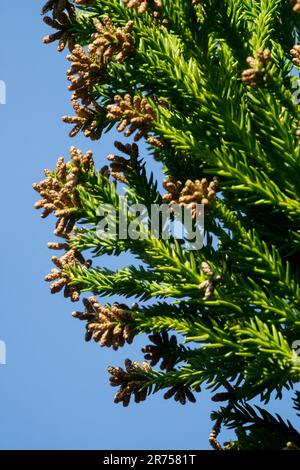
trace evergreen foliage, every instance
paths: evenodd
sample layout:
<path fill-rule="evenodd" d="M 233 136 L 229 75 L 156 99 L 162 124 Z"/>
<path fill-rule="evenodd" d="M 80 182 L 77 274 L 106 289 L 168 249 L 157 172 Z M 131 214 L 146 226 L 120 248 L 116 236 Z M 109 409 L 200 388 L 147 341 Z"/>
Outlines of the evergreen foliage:
<path fill-rule="evenodd" d="M 290 423 L 260 407 L 255 408 L 247 402 L 256 397 L 266 404 L 272 396 L 281 399 L 284 392 L 297 388 L 300 377 L 300 357 L 293 348 L 294 341 L 300 340 L 300 293 L 299 264 L 300 242 L 300 155 L 299 134 L 300 108 L 295 99 L 295 85 L 300 65 L 300 48 L 297 44 L 300 25 L 300 1 L 294 0 L 49 0 L 43 9 L 44 21 L 56 31 L 44 39 L 45 44 L 59 40 L 59 52 L 68 46 L 71 52 L 68 73 L 74 116 L 64 116 L 63 121 L 72 125 L 71 137 L 80 132 L 94 141 L 116 127 L 123 140 L 115 143 L 117 155 L 110 155 L 106 166 L 97 169 L 89 151 L 86 155 L 73 147 L 69 163 L 60 158 L 54 171 L 46 171 L 46 179 L 34 186 L 41 196 L 36 208 L 43 208 L 43 218 L 52 213 L 57 217 L 55 234 L 64 240 L 48 244 L 51 249 L 63 250 L 63 256 L 52 258 L 56 267 L 46 278 L 54 292 L 64 289 L 64 295 L 77 302 L 83 292 L 90 292 L 94 297 L 84 300 L 83 312 L 74 312 L 74 316 L 86 322 L 86 340 L 92 338 L 102 346 L 118 348 L 139 334 L 149 334 L 150 344 L 144 347 L 145 361 L 142 365 L 126 360 L 125 369 L 109 367 L 111 385 L 119 387 L 115 400 L 127 406 L 132 395 L 138 403 L 158 391 L 182 404 L 195 401 L 204 385 L 213 391 L 212 401 L 227 403 L 211 415 L 215 423 L 209 439 L 213 449 L 300 449 L 300 435 Z M 99 237 L 97 227 L 101 219 L 100 204 L 113 204 L 118 217 L 122 211 L 118 201 L 124 187 L 129 206 L 142 202 L 148 209 L 153 204 L 181 202 L 183 206 L 201 201 L 205 206 L 205 242 L 203 248 L 195 251 L 188 250 L 184 241 L 157 239 L 145 225 L 143 238 L 131 239 Z M 141 262 L 140 267 L 128 266 L 115 271 L 94 265 L 82 256 L 87 250 L 96 258 L 130 252 Z M 154 158 L 163 164 L 166 194 L 161 194 L 153 174 L 147 174 L 145 160 Z M 99 297 L 119 295 L 137 300 L 131 307 L 117 303 L 101 306 Z M 221 446 L 217 440 L 222 425 L 236 430 L 236 440 Z M 143 159 L 139 153 L 137 141 L 145 141 L 149 149 Z M 295 391 L 294 408 L 300 413 L 299 391 Z"/>

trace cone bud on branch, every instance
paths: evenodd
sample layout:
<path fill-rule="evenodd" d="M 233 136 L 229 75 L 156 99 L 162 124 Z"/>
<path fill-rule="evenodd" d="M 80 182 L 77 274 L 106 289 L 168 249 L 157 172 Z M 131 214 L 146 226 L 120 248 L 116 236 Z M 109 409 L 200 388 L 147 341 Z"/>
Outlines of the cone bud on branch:
<path fill-rule="evenodd" d="M 129 156 L 129 159 L 124 158 L 123 156 L 119 156 L 112 154 L 108 155 L 107 159 L 111 162 L 110 167 L 112 177 L 121 182 L 127 182 L 126 175 L 130 174 L 136 169 L 138 165 L 139 151 L 138 146 L 134 143 L 125 145 L 120 142 L 116 141 L 114 144 L 117 150 Z"/>
<path fill-rule="evenodd" d="M 44 15 L 48 13 L 48 12 L 52 12 L 53 19 L 54 18 L 59 18 L 61 14 L 65 12 L 66 11 L 71 18 L 75 17 L 75 10 L 74 5 L 71 4 L 69 0 L 48 0 L 43 6 L 41 14 Z M 77 5 L 84 6 L 88 6 L 93 4 L 95 0 L 74 0 L 75 4 Z"/>
<path fill-rule="evenodd" d="M 54 18 L 59 18 L 64 11 L 66 10 L 70 17 L 74 17 L 75 15 L 75 9 L 73 5 L 68 1 L 70 0 L 48 0 L 45 4 L 42 9 L 42 15 L 44 15 L 48 13 L 48 12 L 52 12 L 53 19 Z M 77 2 L 78 4 L 78 0 L 74 0 Z"/>
<path fill-rule="evenodd" d="M 252 87 L 263 86 L 265 82 L 265 70 L 270 61 L 271 53 L 269 49 L 263 50 L 259 49 L 257 53 L 257 58 L 251 57 L 247 57 L 246 61 L 249 66 L 249 68 L 243 71 L 241 77 L 242 82 Z"/>
<path fill-rule="evenodd" d="M 74 125 L 73 129 L 70 131 L 69 136 L 73 138 L 82 130 L 84 135 L 92 140 L 92 141 L 99 140 L 102 134 L 102 124 L 101 117 L 102 109 L 95 101 L 91 102 L 91 107 L 83 106 L 80 105 L 78 99 L 73 95 L 71 100 L 73 108 L 76 114 L 75 116 L 64 116 L 62 119 L 65 123 Z"/>
<path fill-rule="evenodd" d="M 58 15 L 52 18 L 48 16 L 44 17 L 43 20 L 47 25 L 57 30 L 57 31 L 49 35 L 46 35 L 43 39 L 43 41 L 46 45 L 55 41 L 58 41 L 57 51 L 62 52 L 67 45 L 70 51 L 72 51 L 75 45 L 72 33 L 70 31 L 70 27 L 73 20 L 73 16 L 68 16 L 63 12 Z"/>
<path fill-rule="evenodd" d="M 148 8 L 150 5 L 157 8 L 157 9 L 161 9 L 163 4 L 162 0 L 122 0 L 125 5 L 129 8 L 133 8 L 137 9 L 138 13 L 143 14 L 147 12 Z"/>
<path fill-rule="evenodd" d="M 96 58 L 90 54 L 86 54 L 82 46 L 76 44 L 71 55 L 67 56 L 67 58 L 71 63 L 71 67 L 67 72 L 68 80 L 72 83 L 68 87 L 70 91 L 74 91 L 72 99 L 81 99 L 83 104 L 90 104 L 94 99 L 92 92 L 93 86 L 97 84 L 105 83 L 106 77 L 106 70 Z"/>
<path fill-rule="evenodd" d="M 109 367 L 107 371 L 111 374 L 110 383 L 113 387 L 121 386 L 120 387 L 114 398 L 114 403 L 122 403 L 124 407 L 128 406 L 133 395 L 136 403 L 146 400 L 149 389 L 147 385 L 148 378 L 147 374 L 151 369 L 149 365 L 144 361 L 141 366 L 138 362 L 133 362 L 127 358 L 125 361 L 125 370 L 119 367 Z"/>
<path fill-rule="evenodd" d="M 143 137 L 147 138 L 151 125 L 157 120 L 156 113 L 146 98 L 142 98 L 139 96 L 133 96 L 127 94 L 123 97 L 117 95 L 114 97 L 115 103 L 107 106 L 107 119 L 111 121 L 121 122 L 116 129 L 120 132 L 125 131 L 125 136 L 129 137 L 137 131 L 134 140 L 137 141 Z"/>
<path fill-rule="evenodd" d="M 293 64 L 297 67 L 300 67 L 300 45 L 294 45 L 294 46 L 290 51 L 291 57 L 292 55 L 292 60 Z"/>
<path fill-rule="evenodd" d="M 52 262 L 56 265 L 56 269 L 52 269 L 50 273 L 45 278 L 45 282 L 51 282 L 50 289 L 51 293 L 57 293 L 64 289 L 64 297 L 70 298 L 73 303 L 79 301 L 80 295 L 80 290 L 79 286 L 74 286 L 70 285 L 70 278 L 68 272 L 69 269 L 78 266 L 84 267 L 88 269 L 91 265 L 91 261 L 86 261 L 79 251 L 73 249 L 69 249 L 62 257 L 52 256 Z M 52 248 L 51 243 L 49 248 Z"/>
<path fill-rule="evenodd" d="M 179 384 L 172 387 L 164 394 L 164 399 L 169 399 L 173 397 L 175 401 L 183 405 L 185 405 L 188 401 L 192 403 L 196 403 L 196 399 L 190 387 Z M 195 389 L 196 393 L 201 391 L 200 387 L 199 387 Z"/>
<path fill-rule="evenodd" d="M 300 13 L 300 0 L 290 0 L 293 5 L 293 11 L 296 13 Z"/>
<path fill-rule="evenodd" d="M 222 280 L 220 275 L 214 275 L 214 273 L 208 262 L 204 261 L 201 264 L 201 269 L 206 276 L 210 276 L 208 277 L 210 278 L 204 281 L 199 285 L 199 289 L 204 291 L 204 300 L 207 300 L 211 298 L 214 294 L 215 288 L 221 281 Z"/>
<path fill-rule="evenodd" d="M 160 369 L 168 371 L 174 370 L 174 367 L 178 359 L 178 349 L 177 340 L 175 335 L 173 335 L 169 338 L 168 332 L 163 332 L 150 335 L 149 339 L 154 345 L 148 345 L 142 348 L 142 351 L 145 355 L 145 360 L 149 361 L 151 366 L 154 367 L 161 359 Z"/>
<path fill-rule="evenodd" d="M 110 63 L 113 59 L 117 62 L 121 62 L 129 56 L 133 54 L 135 50 L 134 39 L 131 33 L 133 29 L 133 22 L 129 20 L 123 28 L 119 27 L 115 28 L 111 20 L 107 14 L 102 18 L 102 22 L 96 18 L 94 20 L 94 25 L 97 32 L 92 35 L 93 41 L 88 47 L 88 53 L 93 57 L 97 57 L 98 64 L 106 63 Z"/>
<path fill-rule="evenodd" d="M 169 192 L 163 196 L 163 200 L 171 205 L 179 205 L 182 207 L 188 206 L 191 210 L 193 219 L 195 218 L 197 213 L 196 205 L 199 204 L 209 205 L 216 194 L 218 180 L 215 178 L 210 182 L 205 178 L 193 181 L 192 180 L 188 180 L 184 183 L 173 178 L 169 178 L 163 182 L 163 186 Z"/>

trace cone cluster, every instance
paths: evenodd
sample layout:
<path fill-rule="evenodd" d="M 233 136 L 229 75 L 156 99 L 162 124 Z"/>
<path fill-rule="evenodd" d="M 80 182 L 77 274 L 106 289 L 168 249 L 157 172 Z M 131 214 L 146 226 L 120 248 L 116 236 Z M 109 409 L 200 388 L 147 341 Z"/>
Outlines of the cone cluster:
<path fill-rule="evenodd" d="M 130 309 L 127 305 L 123 304 L 115 303 L 111 306 L 110 305 L 102 306 L 93 296 L 89 299 L 84 299 L 83 302 L 86 310 L 82 313 L 78 312 L 73 312 L 73 316 L 82 321 L 86 321 L 86 341 L 90 341 L 92 339 L 101 346 L 112 347 L 115 351 L 120 347 L 124 346 L 125 343 L 131 344 L 135 335 L 134 324 L 134 318 Z"/>
<path fill-rule="evenodd" d="M 206 300 L 210 299 L 213 295 L 215 290 L 215 288 L 221 281 L 222 280 L 220 275 L 215 275 L 213 271 L 208 263 L 204 261 L 204 262 L 201 263 L 201 269 L 204 274 L 210 278 L 208 279 L 207 279 L 200 284 L 199 287 L 200 290 L 204 291 L 204 299 Z"/>
<path fill-rule="evenodd" d="M 93 141 L 100 139 L 102 132 L 101 121 L 100 123 L 102 109 L 97 103 L 93 101 L 90 107 L 85 106 L 81 106 L 78 100 L 73 95 L 71 100 L 72 106 L 75 112 L 75 116 L 65 116 L 61 119 L 66 123 L 75 125 L 72 129 L 69 134 L 70 137 L 75 137 L 81 130 L 85 136 L 89 138 Z"/>
<path fill-rule="evenodd" d="M 75 0 L 75 3 L 81 6 L 81 5 L 86 6 L 92 5 L 93 4 L 95 0 Z"/>
<path fill-rule="evenodd" d="M 270 63 L 271 53 L 269 49 L 264 50 L 260 49 L 257 53 L 257 58 L 251 57 L 247 57 L 246 61 L 249 66 L 249 68 L 243 71 L 241 78 L 242 82 L 252 87 L 260 86 L 264 86 L 264 74 L 266 66 Z"/>
<path fill-rule="evenodd" d="M 188 401 L 192 403 L 196 403 L 196 399 L 190 387 L 179 384 L 172 387 L 164 394 L 164 399 L 169 399 L 173 397 L 175 401 L 183 405 L 185 405 Z M 198 388 L 194 391 L 200 391 L 200 388 Z"/>
<path fill-rule="evenodd" d="M 130 157 L 127 159 L 122 156 L 111 154 L 106 158 L 111 162 L 110 164 L 111 176 L 115 178 L 118 181 L 127 183 L 126 175 L 132 172 L 136 169 L 138 165 L 138 161 L 139 153 L 138 146 L 134 143 L 125 145 L 120 142 L 116 141 L 114 144 L 116 149 Z"/>
<path fill-rule="evenodd" d="M 59 18 L 60 15 L 66 11 L 69 15 L 70 16 L 75 16 L 75 10 L 74 5 L 71 4 L 69 0 L 48 0 L 45 4 L 42 9 L 42 15 L 44 15 L 48 13 L 48 12 L 52 12 L 53 19 L 54 18 Z M 93 0 L 74 0 L 75 4 L 80 5 L 86 5 L 86 6 L 90 5 L 95 1 Z"/>
<path fill-rule="evenodd" d="M 80 201 L 76 189 L 87 173 L 93 171 L 94 167 L 92 156 L 92 152 L 88 151 L 85 155 L 77 148 L 71 146 L 70 154 L 71 158 L 70 162 L 66 163 L 63 157 L 58 159 L 55 171 L 52 172 L 47 169 L 44 171 L 46 178 L 40 182 L 33 185 L 33 188 L 39 193 L 42 198 L 35 205 L 35 209 L 43 209 L 42 218 L 46 218 L 49 214 L 54 213 L 58 219 L 54 233 L 58 236 L 66 237 L 73 229 L 76 219 L 76 214 L 80 207 Z"/>
<path fill-rule="evenodd" d="M 119 63 L 134 52 L 134 40 L 131 34 L 133 23 L 131 20 L 122 28 L 115 28 L 109 16 L 105 15 L 100 23 L 99 19 L 94 19 L 94 24 L 96 31 L 92 36 L 93 41 L 89 45 L 86 52 L 81 45 L 74 45 L 72 52 L 67 58 L 71 63 L 71 67 L 67 73 L 68 80 L 70 81 L 69 90 L 73 92 L 71 101 L 76 116 L 64 116 L 63 121 L 70 124 L 75 124 L 70 133 L 70 137 L 74 137 L 82 130 L 85 136 L 91 138 L 91 140 L 97 140 L 101 137 L 102 131 L 102 125 L 101 118 L 105 118 L 105 113 L 95 100 L 93 89 L 95 85 L 100 85 L 106 83 L 107 77 L 107 66 L 113 60 Z M 81 100 L 82 105 L 78 102 Z"/>
<path fill-rule="evenodd" d="M 300 45 L 295 45 L 290 51 L 292 57 L 292 61 L 293 63 L 296 67 L 300 67 Z"/>
<path fill-rule="evenodd" d="M 152 345 L 148 345 L 142 348 L 142 351 L 145 355 L 145 360 L 149 361 L 151 366 L 152 367 L 156 366 L 161 359 L 160 370 L 166 370 L 167 372 L 173 370 L 178 358 L 177 347 L 177 340 L 175 335 L 169 336 L 167 331 L 162 333 L 157 333 L 149 336 L 149 340 L 154 344 Z"/>
<path fill-rule="evenodd" d="M 107 14 L 102 18 L 102 22 L 96 18 L 94 20 L 94 24 L 96 31 L 92 37 L 93 41 L 88 47 L 89 54 L 93 57 L 97 57 L 99 64 L 103 63 L 110 63 L 113 59 L 117 62 L 121 62 L 129 56 L 135 51 L 134 39 L 131 33 L 133 28 L 133 22 L 129 20 L 123 28 L 115 28 L 111 20 Z"/>
<path fill-rule="evenodd" d="M 296 13 L 300 13 L 300 0 L 291 0 L 291 1 L 293 4 L 293 11 Z"/>
<path fill-rule="evenodd" d="M 49 26 L 57 31 L 43 38 L 43 43 L 48 44 L 58 40 L 58 45 L 57 50 L 60 52 L 64 50 L 67 45 L 71 51 L 74 46 L 74 41 L 70 32 L 70 27 L 73 21 L 76 17 L 75 7 L 67 0 L 48 0 L 42 9 L 42 15 L 46 15 L 47 13 L 51 12 L 52 16 L 44 16 L 43 21 Z"/>
<path fill-rule="evenodd" d="M 117 128 L 119 132 L 125 131 L 125 136 L 129 137 L 136 132 L 134 139 L 134 141 L 138 141 L 143 137 L 147 138 L 149 129 L 154 121 L 156 120 L 156 113 L 146 98 L 142 98 L 139 96 L 133 96 L 127 94 L 123 97 L 117 95 L 114 97 L 115 103 L 107 106 L 107 119 L 111 121 L 120 122 Z"/>
<path fill-rule="evenodd" d="M 163 200 L 171 206 L 176 204 L 182 207 L 187 206 L 191 209 L 193 218 L 195 218 L 197 214 L 196 204 L 201 204 L 208 205 L 216 195 L 217 183 L 217 178 L 215 178 L 210 182 L 205 178 L 193 181 L 192 180 L 188 180 L 184 183 L 173 178 L 169 178 L 163 182 L 163 186 L 169 192 L 163 196 Z"/>
<path fill-rule="evenodd" d="M 137 9 L 138 13 L 142 14 L 146 13 L 150 4 L 158 9 L 161 9 L 163 4 L 162 0 L 122 0 L 125 5 L 129 8 L 133 8 Z"/>
<path fill-rule="evenodd" d="M 218 418 L 215 423 L 211 432 L 209 436 L 209 442 L 211 446 L 214 450 L 222 450 L 222 447 L 217 440 L 221 430 L 221 426 L 222 422 L 221 418 Z"/>
<path fill-rule="evenodd" d="M 62 13 L 66 10 L 67 12 L 70 16 L 74 16 L 75 14 L 75 9 L 73 5 L 68 1 L 70 0 L 48 0 L 42 9 L 42 15 L 44 15 L 48 13 L 48 12 L 52 12 L 53 19 L 54 18 L 59 18 Z M 79 3 L 78 0 L 75 0 L 76 3 Z"/>
<path fill-rule="evenodd" d="M 71 83 L 69 90 L 74 92 L 72 98 L 77 100 L 80 99 L 84 105 L 88 105 L 93 101 L 92 90 L 94 85 L 104 83 L 106 76 L 105 69 L 101 66 L 101 62 L 97 61 L 97 56 L 91 56 L 90 54 L 86 54 L 82 46 L 77 44 L 72 51 L 72 54 L 66 58 L 71 62 L 71 67 L 67 72 L 68 79 Z"/>
<path fill-rule="evenodd" d="M 56 267 L 45 277 L 45 282 L 51 282 L 50 289 L 51 293 L 57 293 L 64 289 L 64 295 L 66 298 L 70 298 L 73 303 L 79 301 L 80 295 L 80 288 L 76 286 L 69 285 L 70 279 L 67 271 L 71 268 L 76 266 L 80 266 L 88 268 L 91 266 L 91 262 L 84 259 L 80 252 L 74 249 L 70 249 L 61 257 L 54 256 L 51 258 Z M 53 248 L 50 243 L 50 248 Z"/>
<path fill-rule="evenodd" d="M 119 367 L 109 367 L 108 371 L 111 375 L 110 380 L 110 384 L 115 387 L 120 387 L 115 396 L 114 401 L 116 403 L 122 403 L 124 407 L 128 406 L 133 395 L 136 403 L 146 400 L 148 392 L 147 381 L 147 374 L 151 369 L 149 365 L 144 361 L 141 366 L 138 362 L 133 362 L 127 358 L 125 361 L 125 370 Z"/>

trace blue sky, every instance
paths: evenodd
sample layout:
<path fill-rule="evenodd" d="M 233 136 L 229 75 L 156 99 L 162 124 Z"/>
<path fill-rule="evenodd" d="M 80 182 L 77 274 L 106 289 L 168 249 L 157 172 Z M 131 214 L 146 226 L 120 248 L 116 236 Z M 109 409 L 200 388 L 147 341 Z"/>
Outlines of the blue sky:
<path fill-rule="evenodd" d="M 107 365 L 122 365 L 125 358 L 142 360 L 141 347 L 145 340 L 139 337 L 133 345 L 114 352 L 109 349 L 101 349 L 95 344 L 84 342 L 84 325 L 70 316 L 74 306 L 60 295 L 52 296 L 43 278 L 52 268 L 47 242 L 53 240 L 53 219 L 42 220 L 33 208 L 37 195 L 31 188 L 32 182 L 41 180 L 43 168 L 52 168 L 60 155 L 67 157 L 71 145 L 93 150 L 96 164 L 102 166 L 107 155 L 112 152 L 114 136 L 110 134 L 96 144 L 80 136 L 73 140 L 68 137 L 69 127 L 61 122 L 61 115 L 72 114 L 65 75 L 68 65 L 64 53 L 58 54 L 53 45 L 43 46 L 41 39 L 49 29 L 42 23 L 40 12 L 43 1 L 28 0 L 9 2 L 1 1 L 0 10 L 1 23 L 0 32 L 0 79 L 5 81 L 7 88 L 7 105 L 0 105 L 1 141 L 1 230 L 1 294 L 0 339 L 7 344 L 7 366 L 0 365 L 0 449 L 208 449 L 207 439 L 211 425 L 209 415 L 211 408 L 209 394 L 205 392 L 199 395 L 197 404 L 181 406 L 170 400 L 165 402 L 161 395 L 151 396 L 145 403 L 124 408 L 113 403 L 114 390 L 108 385 Z M 128 256 L 120 260 L 104 259 L 100 263 L 110 262 L 109 267 L 128 264 L 132 261 Z M 281 403 L 280 410 L 285 413 L 285 404 Z M 223 433 L 222 441 L 229 435 Z"/>

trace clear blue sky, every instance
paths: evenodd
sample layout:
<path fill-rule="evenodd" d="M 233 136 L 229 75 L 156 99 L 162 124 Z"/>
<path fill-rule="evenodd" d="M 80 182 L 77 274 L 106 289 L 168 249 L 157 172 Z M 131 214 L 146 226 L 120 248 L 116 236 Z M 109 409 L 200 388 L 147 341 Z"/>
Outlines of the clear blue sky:
<path fill-rule="evenodd" d="M 127 408 L 113 404 L 114 389 L 108 385 L 107 365 L 121 365 L 126 357 L 142 360 L 141 348 L 145 338 L 138 338 L 133 346 L 124 348 L 117 352 L 99 348 L 95 343 L 84 343 L 84 325 L 71 317 L 72 305 L 60 295 L 52 296 L 42 277 L 51 270 L 50 252 L 45 244 L 52 239 L 53 219 L 41 220 L 38 212 L 32 208 L 38 197 L 31 187 L 32 182 L 41 180 L 43 168 L 53 168 L 58 156 L 68 157 L 69 146 L 76 145 L 85 151 L 90 148 L 94 151 L 95 161 L 100 167 L 104 164 L 105 156 L 113 151 L 112 135 L 95 144 L 80 136 L 71 140 L 68 136 L 69 127 L 61 122 L 60 117 L 71 112 L 65 72 L 69 66 L 64 53 L 58 54 L 53 45 L 43 46 L 41 38 L 49 30 L 42 22 L 40 15 L 41 7 L 45 1 L 21 0 L 6 3 L 2 0 L 0 6 L 0 80 L 5 80 L 7 87 L 7 104 L 0 106 L 1 140 L 1 238 L 1 293 L 0 338 L 7 343 L 7 365 L 0 367 L 0 449 L 205 449 L 211 424 L 209 417 L 211 406 L 208 392 L 200 394 L 196 405 L 181 406 L 170 400 L 165 402 L 161 395 L 151 396 L 145 403 Z M 115 261 L 113 266 L 129 264 L 132 260 L 123 257 L 121 261 Z M 285 413 L 283 402 L 278 409 Z M 224 432 L 222 441 L 229 436 Z"/>

